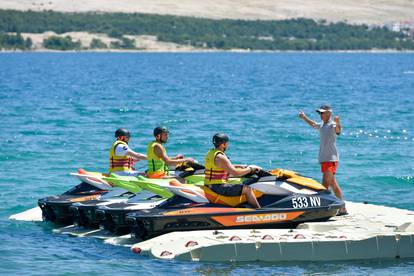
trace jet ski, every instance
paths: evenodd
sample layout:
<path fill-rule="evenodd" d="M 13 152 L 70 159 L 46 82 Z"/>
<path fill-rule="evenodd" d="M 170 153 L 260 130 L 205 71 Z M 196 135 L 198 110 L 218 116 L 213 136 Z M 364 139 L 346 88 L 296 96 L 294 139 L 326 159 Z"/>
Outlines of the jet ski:
<path fill-rule="evenodd" d="M 126 234 L 130 232 L 129 224 L 125 222 L 125 216 L 127 213 L 139 210 L 145 210 L 152 209 L 169 199 L 161 197 L 158 195 L 152 196 L 144 198 L 139 194 L 130 198 L 124 202 L 120 202 L 105 204 L 100 204 L 96 206 L 94 217 L 99 223 L 99 227 L 108 231 L 115 234 L 120 235 Z"/>
<path fill-rule="evenodd" d="M 143 200 L 138 197 L 132 197 L 125 202 L 121 202 L 99 205 L 95 212 L 95 217 L 101 221 L 100 226 L 101 227 L 113 233 L 120 234 L 125 234 L 130 232 L 129 224 L 126 222 L 125 218 L 128 213 L 141 210 L 149 210 L 157 207 L 162 204 L 175 194 L 169 190 L 171 179 L 152 179 L 149 181 L 143 182 L 141 186 L 144 189 L 160 196 L 161 195 L 160 191 L 167 192 L 171 195 L 159 198 L 154 197 L 144 200 Z M 197 169 L 193 172 L 190 170 L 185 170 L 180 176 L 186 180 L 187 184 L 181 184 L 187 187 L 195 187 L 204 185 L 204 166 L 203 169 Z M 231 178 L 229 182 L 236 184 L 240 184 L 242 180 L 239 178 Z"/>
<path fill-rule="evenodd" d="M 310 178 L 302 176 L 292 171 L 277 169 L 270 172 L 261 171 L 247 179 L 244 183 L 254 189 L 258 201 L 262 207 L 255 210 L 247 205 L 245 196 L 229 197 L 218 195 L 206 186 L 199 187 L 182 184 L 176 181 L 170 181 L 169 190 L 175 195 L 153 209 L 136 211 L 127 214 L 125 220 L 130 226 L 132 234 L 137 238 L 143 240 L 166 233 L 176 231 L 241 228 L 278 228 L 295 227 L 300 223 L 314 221 L 324 221 L 336 215 L 339 209 L 345 206 L 343 201 L 335 197 L 318 182 Z"/>
<path fill-rule="evenodd" d="M 134 179 L 129 180 L 127 185 L 139 187 L 142 191 L 136 194 L 123 189 L 118 189 L 110 191 L 95 199 L 74 203 L 69 206 L 69 209 L 72 213 L 75 225 L 86 228 L 98 228 L 100 225 L 104 216 L 97 215 L 96 210 L 101 207 L 112 206 L 127 208 L 132 205 L 134 210 L 146 209 L 150 207 L 148 206 L 155 207 L 154 202 L 171 197 L 174 194 L 164 187 L 168 186 L 172 178 L 162 179 L 151 179 L 141 176 L 139 176 Z M 120 179 L 110 177 L 104 178 L 111 183 L 119 183 Z M 110 225 L 109 230 L 117 230 L 109 224 L 103 223 L 103 225 Z M 153 202 L 150 204 L 146 204 L 149 202 Z"/>
<path fill-rule="evenodd" d="M 121 187 L 124 189 L 118 189 L 108 192 L 97 198 L 72 204 L 69 208 L 72 214 L 75 225 L 87 228 L 98 228 L 102 220 L 106 216 L 96 216 L 96 209 L 105 206 L 121 206 L 125 208 L 133 206 L 133 210 L 137 210 L 156 207 L 156 202 L 160 203 L 162 199 L 168 198 L 174 195 L 167 188 L 171 179 L 176 179 L 185 182 L 195 184 L 202 185 L 204 180 L 204 166 L 196 163 L 183 163 L 176 167 L 174 171 L 166 178 L 156 179 L 151 179 L 140 175 L 136 177 L 124 176 L 116 176 L 111 174 L 109 177 L 103 177 L 103 180 L 117 187 Z M 119 232 L 120 227 L 115 227 L 110 223 L 103 222 L 103 226 L 108 226 L 108 230 Z M 130 192 L 138 188 L 142 190 L 138 195 Z M 143 190 L 147 191 L 147 193 L 142 192 Z"/>
<path fill-rule="evenodd" d="M 60 195 L 46 197 L 38 200 L 38 206 L 41 208 L 43 221 L 50 221 L 56 224 L 63 225 L 68 225 L 73 223 L 73 213 L 68 209 L 72 204 L 78 202 L 83 202 L 97 199 L 112 190 L 114 185 L 104 180 L 108 175 L 96 172 L 89 172 L 79 168 L 78 173 L 72 173 L 71 175 L 81 180 L 82 182 L 64 193 Z M 126 192 L 137 193 L 143 190 L 138 186 L 129 185 L 131 186 L 123 185 L 120 181 L 118 184 L 122 190 L 118 189 L 112 193 L 113 197 Z M 112 178 L 118 178 L 122 179 L 129 178 L 136 178 L 131 176 L 118 176 L 114 174 L 110 174 Z"/>
<path fill-rule="evenodd" d="M 69 207 L 72 203 L 81 201 L 92 200 L 97 198 L 108 191 L 112 187 L 108 185 L 103 185 L 97 186 L 89 184 L 91 183 L 82 182 L 64 193 L 60 195 L 46 197 L 38 200 L 38 205 L 42 211 L 42 217 L 43 221 L 50 221 L 56 224 L 63 225 L 68 225 L 73 223 L 73 217 L 69 209 Z"/>
<path fill-rule="evenodd" d="M 78 202 L 73 203 L 68 207 L 71 214 L 73 218 L 73 223 L 79 227 L 92 228 L 98 228 L 100 221 L 96 219 L 95 212 L 96 208 L 99 206 L 115 203 L 125 202 L 132 197 L 142 194 L 141 193 L 135 194 L 123 189 L 114 189 L 109 191 L 94 199 Z"/>

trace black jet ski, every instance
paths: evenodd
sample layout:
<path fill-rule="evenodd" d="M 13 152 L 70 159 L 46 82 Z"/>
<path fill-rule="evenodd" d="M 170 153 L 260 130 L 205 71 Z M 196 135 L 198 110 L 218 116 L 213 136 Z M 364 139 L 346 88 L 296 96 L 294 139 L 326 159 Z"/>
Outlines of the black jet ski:
<path fill-rule="evenodd" d="M 94 199 L 80 202 L 72 203 L 69 207 L 70 212 L 73 217 L 73 222 L 76 226 L 80 227 L 89 228 L 99 228 L 100 220 L 96 217 L 95 210 L 100 206 L 109 205 L 107 204 L 126 202 L 131 198 L 139 195 L 142 193 L 136 194 L 129 191 L 122 189 L 113 189 Z"/>
<path fill-rule="evenodd" d="M 143 176 L 133 177 L 103 177 L 103 179 L 115 186 L 124 188 L 129 187 L 137 187 L 141 190 L 139 194 L 135 194 L 122 189 L 117 189 L 109 192 L 97 198 L 91 200 L 74 203 L 69 208 L 71 211 L 76 225 L 86 228 L 97 228 L 102 224 L 101 226 L 109 231 L 118 233 L 125 232 L 128 228 L 127 224 L 122 223 L 124 216 L 118 216 L 119 209 L 123 209 L 123 214 L 132 210 L 136 210 L 152 208 L 159 204 L 161 199 L 173 196 L 174 195 L 162 186 L 168 186 L 169 181 L 173 178 L 183 182 L 200 183 L 204 180 L 204 166 L 196 163 L 190 163 L 184 162 L 175 168 L 169 179 L 150 179 Z M 110 210 L 106 216 L 102 210 Z M 96 209 L 103 207 L 97 215 Z"/>
<path fill-rule="evenodd" d="M 300 223 L 314 221 L 324 221 L 336 215 L 339 209 L 345 206 L 343 201 L 335 197 L 318 182 L 310 178 L 302 176 L 294 172 L 278 169 L 271 172 L 261 171 L 248 179 L 244 183 L 254 189 L 259 202 L 262 208 L 254 209 L 246 205 L 246 197 L 226 197 L 217 194 L 207 187 L 186 186 L 174 181 L 170 182 L 170 189 L 175 195 L 153 209 L 143 210 L 132 212 L 126 215 L 126 222 L 130 225 L 132 234 L 136 237 L 143 240 L 169 232 L 180 231 L 234 228 L 278 228 L 295 227 Z"/>
<path fill-rule="evenodd" d="M 133 212 L 139 210 L 143 210 L 152 209 L 164 202 L 168 199 L 158 195 L 154 195 L 149 197 L 144 197 L 140 194 L 135 196 L 134 196 L 124 202 L 118 202 L 107 204 L 100 205 L 96 208 L 94 217 L 101 228 L 118 235 L 126 234 L 130 232 L 129 224 L 125 220 L 125 215 L 130 212 Z"/>
<path fill-rule="evenodd" d="M 80 217 L 76 209 L 71 210 L 70 207 L 75 203 L 86 203 L 85 205 L 91 208 L 87 213 L 94 217 L 94 211 L 90 211 L 97 207 L 93 205 L 108 201 L 111 197 L 115 197 L 115 201 L 121 198 L 125 201 L 134 194 L 142 191 L 142 188 L 135 183 L 136 177 L 132 176 L 120 176 L 113 174 L 109 175 L 97 172 L 92 172 L 79 169 L 77 173 L 70 173 L 74 176 L 82 181 L 79 185 L 60 195 L 46 197 L 38 200 L 38 204 L 42 211 L 42 216 L 44 221 L 49 221 L 61 225 L 68 225 L 77 222 L 87 227 L 97 227 L 94 219 L 89 223 L 86 216 Z M 172 173 L 177 179 L 186 178 L 192 178 L 197 179 L 201 169 L 204 174 L 204 167 L 200 165 L 192 163 L 190 164 L 185 162 L 176 167 Z M 105 181 L 110 178 L 112 182 Z M 114 192 L 114 186 L 122 189 L 115 188 Z M 110 191 L 108 195 L 105 194 Z"/>
<path fill-rule="evenodd" d="M 169 199 L 166 197 L 161 198 L 153 197 L 148 199 L 142 200 L 142 198 L 134 197 L 127 201 L 109 204 L 105 204 L 98 207 L 95 213 L 96 218 L 101 220 L 101 227 L 113 233 L 120 234 L 125 234 L 131 231 L 128 222 L 126 222 L 125 218 L 127 214 L 136 211 L 153 209 Z M 204 183 L 204 166 L 197 164 L 193 164 L 192 167 L 194 171 L 186 169 L 180 174 L 181 179 L 184 179 L 186 182 L 193 183 L 189 185 L 183 184 L 188 187 L 196 185 L 202 186 Z M 161 188 L 165 190 L 170 188 L 170 183 L 171 179 L 165 179 L 161 181 L 155 179 L 152 186 L 142 187 L 157 194 L 157 189 Z M 241 183 L 239 178 L 232 178 L 231 183 Z M 186 198 L 181 198 L 183 202 L 188 200 Z M 155 185 L 160 185 L 155 189 L 153 189 Z M 174 195 L 172 192 L 168 198 Z"/>
<path fill-rule="evenodd" d="M 73 223 L 73 217 L 72 212 L 68 209 L 73 203 L 83 201 L 92 200 L 98 198 L 109 190 L 111 186 L 103 184 L 99 185 L 94 185 L 90 183 L 82 182 L 64 193 L 60 195 L 46 197 L 38 200 L 38 206 L 41 208 L 43 221 L 49 221 L 61 225 L 68 225 Z"/>
<path fill-rule="evenodd" d="M 113 196 L 119 196 L 129 191 L 130 194 L 140 192 L 142 189 L 136 185 L 130 185 L 125 181 L 137 178 L 133 176 L 121 176 L 113 174 L 109 175 L 103 173 L 86 171 L 80 168 L 77 173 L 72 173 L 70 174 L 83 182 L 68 191 L 60 195 L 46 197 L 38 200 L 38 206 L 41 208 L 43 221 L 50 221 L 56 224 L 63 225 L 68 225 L 73 224 L 74 220 L 73 212 L 70 210 L 71 204 L 82 202 L 98 200 L 104 195 L 109 194 L 104 198 L 109 198 Z M 104 179 L 109 177 L 120 180 L 115 186 Z"/>

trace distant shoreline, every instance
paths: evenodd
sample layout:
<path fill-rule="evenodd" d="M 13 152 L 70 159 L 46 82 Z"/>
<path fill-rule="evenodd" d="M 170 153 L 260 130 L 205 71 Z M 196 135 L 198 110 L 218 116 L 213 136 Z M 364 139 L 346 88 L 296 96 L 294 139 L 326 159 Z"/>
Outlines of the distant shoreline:
<path fill-rule="evenodd" d="M 361 25 L 350 25 L 345 22 L 331 23 L 305 18 L 268 21 L 262 20 L 254 21 L 216 20 L 162 15 L 132 14 L 102 14 L 98 13 L 78 14 L 71 14 L 55 12 L 28 12 L 0 10 L 0 16 L 3 22 L 0 26 L 0 48 L 10 50 L 15 49 L 41 51 L 83 51 L 132 52 L 136 51 L 165 52 L 234 52 L 308 52 L 331 51 L 335 52 L 414 51 L 414 39 L 408 31 L 395 32 L 385 27 Z"/>
<path fill-rule="evenodd" d="M 316 53 L 338 53 L 355 54 L 359 53 L 380 54 L 396 54 L 405 53 L 414 54 L 414 50 L 321 50 L 317 51 L 313 50 L 306 50 L 302 51 L 294 50 L 277 50 L 273 51 L 267 50 L 253 50 L 233 49 L 229 50 L 211 49 L 189 50 L 141 50 L 137 49 L 131 50 L 109 49 L 97 50 L 99 49 L 83 50 L 54 50 L 43 49 L 39 50 L 29 50 L 25 51 L 21 50 L 0 50 L 0 54 L 5 53 L 161 53 L 178 53 L 176 54 L 184 53 L 201 53 L 199 54 L 208 53 L 273 53 Z"/>

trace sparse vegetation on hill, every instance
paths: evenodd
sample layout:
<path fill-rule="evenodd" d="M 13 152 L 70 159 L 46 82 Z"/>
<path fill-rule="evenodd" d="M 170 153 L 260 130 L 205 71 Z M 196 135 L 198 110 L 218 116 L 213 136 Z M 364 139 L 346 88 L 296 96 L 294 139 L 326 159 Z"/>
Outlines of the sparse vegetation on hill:
<path fill-rule="evenodd" d="M 89 48 L 92 49 L 104 49 L 108 47 L 102 40 L 94 38 L 91 42 Z"/>
<path fill-rule="evenodd" d="M 118 49 L 135 49 L 135 44 L 134 40 L 129 39 L 125 37 L 122 37 L 120 41 L 117 41 L 111 42 L 111 48 Z"/>
<path fill-rule="evenodd" d="M 32 46 L 32 42 L 30 38 L 25 39 L 20 35 L 22 34 L 9 34 L 1 33 L 1 30 L 0 33 L 0 49 L 15 50 L 19 49 L 20 50 L 29 50 Z"/>
<path fill-rule="evenodd" d="M 51 36 L 50 38 L 44 39 L 43 44 L 45 48 L 55 50 L 63 50 L 61 51 L 70 50 L 80 50 L 81 45 L 79 41 L 73 41 L 71 37 L 69 36 L 63 37 L 55 36 Z"/>
<path fill-rule="evenodd" d="M 377 27 L 373 28 L 363 25 L 351 25 L 344 23 L 327 23 L 323 21 L 318 22 L 310 19 L 299 19 L 272 21 L 218 20 L 160 15 L 109 13 L 102 14 L 94 13 L 62 13 L 49 11 L 43 12 L 0 10 L 0 32 L 11 33 L 41 33 L 47 31 L 52 31 L 59 33 L 84 31 L 94 33 L 105 33 L 112 37 L 120 38 L 120 42 L 111 43 L 113 48 L 131 49 L 135 48 L 134 42 L 122 36 L 127 35 L 152 35 L 157 36 L 158 40 L 203 48 L 231 49 L 235 48 L 257 50 L 359 50 L 382 49 L 414 49 L 414 41 L 402 33 L 392 32 L 385 28 Z M 67 44 L 73 50 L 76 45 Z M 58 44 L 56 38 L 52 43 Z M 61 46 L 62 50 L 67 46 Z M 5 47 L 1 43 L 0 47 Z"/>

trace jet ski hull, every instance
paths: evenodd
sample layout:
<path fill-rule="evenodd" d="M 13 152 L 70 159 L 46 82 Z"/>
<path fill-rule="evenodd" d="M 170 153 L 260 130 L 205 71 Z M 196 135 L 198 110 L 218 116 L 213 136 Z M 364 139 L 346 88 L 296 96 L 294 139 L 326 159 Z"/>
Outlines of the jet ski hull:
<path fill-rule="evenodd" d="M 38 205 L 42 211 L 42 217 L 44 221 L 49 221 L 61 225 L 68 225 L 73 224 L 74 220 L 73 214 L 70 208 L 74 202 L 90 200 L 98 198 L 102 194 L 93 194 L 85 196 L 84 195 L 80 196 L 64 196 L 48 197 L 38 200 Z"/>
<path fill-rule="evenodd" d="M 154 200 L 144 200 L 140 202 L 132 203 L 134 202 L 115 203 L 104 206 L 101 206 L 95 211 L 96 217 L 100 222 L 100 227 L 112 233 L 119 234 L 125 234 L 130 233 L 130 227 L 128 223 L 125 219 L 127 214 L 139 210 L 150 210 L 163 203 L 166 199 L 157 198 Z"/>
<path fill-rule="evenodd" d="M 38 204 L 42 211 L 42 215 L 43 221 L 49 221 L 61 225 L 69 225 L 75 222 L 82 226 L 96 228 L 102 220 L 95 219 L 95 213 L 96 205 L 106 201 L 110 198 L 111 194 L 116 187 L 132 193 L 142 193 L 143 188 L 166 197 L 173 195 L 168 190 L 156 184 L 168 184 L 169 179 L 149 179 L 144 177 L 122 176 L 112 174 L 108 176 L 102 173 L 88 172 L 82 169 L 75 173 L 71 174 L 84 181 L 61 195 L 46 197 L 38 200 Z M 180 178 L 187 178 L 192 181 L 199 182 L 204 179 L 204 167 L 198 164 L 182 164 L 181 167 L 177 167 L 174 175 Z M 75 208 L 70 209 L 74 203 L 86 203 Z"/>
<path fill-rule="evenodd" d="M 124 209 L 132 205 L 126 204 L 122 204 L 117 208 L 111 207 L 107 209 L 103 209 L 101 208 L 96 210 L 96 215 L 100 222 L 100 226 L 104 229 L 112 233 L 117 234 L 128 234 L 130 231 L 129 226 L 125 220 L 125 215 L 129 212 L 133 212 Z"/>
<path fill-rule="evenodd" d="M 84 202 L 80 205 L 75 204 L 69 207 L 70 211 L 71 211 L 74 218 L 74 224 L 78 226 L 79 227 L 90 228 L 94 229 L 99 228 L 100 220 L 96 217 L 96 213 L 95 212 L 97 208 L 97 204 L 101 203 L 102 201 L 97 200 L 94 200 L 90 201 Z"/>
<path fill-rule="evenodd" d="M 46 197 L 38 200 L 38 206 L 41 208 L 43 221 L 49 221 L 59 225 L 68 225 L 73 224 L 74 220 L 73 214 L 69 209 L 72 204 L 76 202 L 80 202 L 84 201 L 93 200 L 99 198 L 107 190 L 101 190 L 87 183 L 81 183 L 70 190 L 62 194 L 62 195 Z"/>
<path fill-rule="evenodd" d="M 166 204 L 152 210 L 146 210 L 133 212 L 126 215 L 126 221 L 130 225 L 132 234 L 136 237 L 143 240 L 166 233 L 176 231 L 189 231 L 198 230 L 244 228 L 294 228 L 300 223 L 314 221 L 325 221 L 336 215 L 338 210 L 344 206 L 344 202 L 336 198 L 329 193 L 324 193 L 318 196 L 317 206 L 303 208 L 299 208 L 296 203 L 298 197 L 304 202 L 310 202 L 311 198 L 316 196 L 294 195 L 282 199 L 276 204 L 259 209 L 226 207 L 209 203 L 194 205 L 187 207 L 183 205 L 176 208 L 170 208 L 174 199 L 170 200 L 170 204 Z"/>

